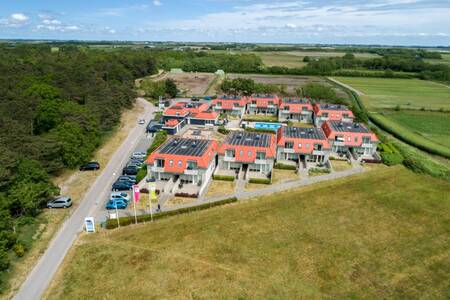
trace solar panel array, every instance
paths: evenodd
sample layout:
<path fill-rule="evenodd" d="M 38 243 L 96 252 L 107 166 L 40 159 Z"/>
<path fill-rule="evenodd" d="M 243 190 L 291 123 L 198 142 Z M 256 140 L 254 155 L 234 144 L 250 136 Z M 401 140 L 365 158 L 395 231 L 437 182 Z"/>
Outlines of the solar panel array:
<path fill-rule="evenodd" d="M 283 136 L 291 138 L 311 139 L 324 140 L 326 139 L 325 134 L 324 134 L 322 129 L 320 128 L 309 128 L 293 127 L 290 126 L 286 127 L 282 127 L 283 132 Z"/>
<path fill-rule="evenodd" d="M 190 156 L 197 156 L 199 157 L 203 155 L 207 149 L 209 145 L 210 141 L 206 140 L 193 139 L 179 138 L 172 138 L 165 143 L 158 149 L 158 153 L 165 154 L 181 155 Z"/>
<path fill-rule="evenodd" d="M 221 100 L 241 100 L 242 98 L 241 96 L 225 95 L 223 96 L 222 96 L 218 99 Z"/>
<path fill-rule="evenodd" d="M 347 106 L 338 104 L 321 104 L 319 105 L 320 109 L 331 110 L 348 110 Z"/>
<path fill-rule="evenodd" d="M 363 133 L 367 133 L 371 132 L 369 130 L 364 124 L 358 123 L 343 122 L 337 121 L 331 121 L 330 124 L 333 130 L 340 132 L 350 132 Z"/>
<path fill-rule="evenodd" d="M 308 104 L 309 102 L 309 101 L 305 99 L 293 98 L 283 98 L 282 101 L 284 103 L 301 104 Z"/>
<path fill-rule="evenodd" d="M 269 147 L 272 135 L 268 133 L 245 132 L 240 131 L 238 132 L 233 132 L 229 134 L 223 144 L 236 145 L 246 146 L 261 147 Z"/>

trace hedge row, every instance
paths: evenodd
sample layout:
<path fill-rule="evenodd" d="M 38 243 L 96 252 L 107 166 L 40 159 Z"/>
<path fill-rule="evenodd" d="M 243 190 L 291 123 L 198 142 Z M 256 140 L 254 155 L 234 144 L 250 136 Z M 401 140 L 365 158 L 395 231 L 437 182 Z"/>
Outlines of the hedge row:
<path fill-rule="evenodd" d="M 288 165 L 281 163 L 275 163 L 274 167 L 275 169 L 290 170 L 296 170 L 297 168 L 296 166 L 292 165 Z"/>
<path fill-rule="evenodd" d="M 223 126 L 221 126 L 218 128 L 218 132 L 225 135 L 229 133 L 230 131 Z"/>
<path fill-rule="evenodd" d="M 243 121 L 254 122 L 278 122 L 278 117 L 276 116 L 254 116 L 254 117 L 250 115 L 247 115 L 242 118 Z"/>
<path fill-rule="evenodd" d="M 316 173 L 324 173 L 326 174 L 331 172 L 330 169 L 326 168 L 310 168 L 308 171 L 309 174 Z"/>
<path fill-rule="evenodd" d="M 384 163 L 389 166 L 395 165 L 403 163 L 404 158 L 397 148 L 390 142 L 386 142 L 378 145 L 378 150 L 382 159 L 383 159 L 383 163 Z"/>
<path fill-rule="evenodd" d="M 260 184 L 271 184 L 271 180 L 270 179 L 258 178 L 250 178 L 249 181 L 249 183 Z"/>
<path fill-rule="evenodd" d="M 246 127 L 245 130 L 245 131 L 249 132 L 253 132 L 264 133 L 274 134 L 275 132 L 274 130 L 266 129 L 259 129 L 250 127 Z"/>
<path fill-rule="evenodd" d="M 392 121 L 380 114 L 370 114 L 370 119 L 378 126 L 382 129 L 390 133 L 399 139 L 413 146 L 430 153 L 439 155 L 450 159 L 450 149 L 446 147 L 425 139 Z"/>
<path fill-rule="evenodd" d="M 235 179 L 235 177 L 230 175 L 213 175 L 213 180 L 231 181 L 234 181 Z"/>
<path fill-rule="evenodd" d="M 198 206 L 183 208 L 176 210 L 164 212 L 157 213 L 153 214 L 153 220 L 156 220 L 168 217 L 186 213 L 208 209 L 214 207 L 236 202 L 239 200 L 235 197 L 218 201 L 204 204 Z M 119 217 L 120 226 L 127 226 L 135 223 L 135 216 L 129 216 L 125 217 Z M 106 222 L 106 229 L 112 229 L 117 228 L 118 224 L 117 223 L 117 219 L 108 219 Z M 139 223 L 143 222 L 147 222 L 151 220 L 151 215 L 149 214 L 137 216 L 137 222 Z"/>

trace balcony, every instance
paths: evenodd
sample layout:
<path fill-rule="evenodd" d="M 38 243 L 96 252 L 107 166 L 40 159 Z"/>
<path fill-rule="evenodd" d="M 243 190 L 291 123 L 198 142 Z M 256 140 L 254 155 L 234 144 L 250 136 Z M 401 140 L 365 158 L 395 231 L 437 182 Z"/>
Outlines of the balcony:
<path fill-rule="evenodd" d="M 288 110 L 281 110 L 281 113 L 288 114 L 290 114 L 290 111 Z"/>
<path fill-rule="evenodd" d="M 256 108 L 257 106 L 257 104 L 255 104 L 251 103 L 250 105 L 249 103 L 249 107 L 251 107 Z"/>
<path fill-rule="evenodd" d="M 220 105 L 215 105 L 214 108 L 215 109 L 221 110 L 222 108 L 222 106 Z"/>
<path fill-rule="evenodd" d="M 254 163 L 257 164 L 266 164 L 268 163 L 267 159 L 255 159 Z"/>
<path fill-rule="evenodd" d="M 366 148 L 372 148 L 373 146 L 373 144 L 371 143 L 362 143 L 361 147 Z"/>
<path fill-rule="evenodd" d="M 283 152 L 286 153 L 295 153 L 295 150 L 291 148 L 284 148 Z"/>
<path fill-rule="evenodd" d="M 340 146 L 345 146 L 345 142 L 343 141 L 339 141 L 335 140 L 334 142 L 333 140 L 333 145 Z"/>
<path fill-rule="evenodd" d="M 150 170 L 153 172 L 164 172 L 164 167 L 151 166 Z"/>
<path fill-rule="evenodd" d="M 233 105 L 232 110 L 242 110 L 242 107 L 238 106 L 234 106 Z"/>
<path fill-rule="evenodd" d="M 309 115 L 312 114 L 312 111 L 307 110 L 303 110 L 302 109 L 301 114 L 305 115 Z"/>
<path fill-rule="evenodd" d="M 236 160 L 236 158 L 235 157 L 225 156 L 223 158 L 224 161 L 229 162 L 235 162 Z"/>
<path fill-rule="evenodd" d="M 269 104 L 268 103 L 267 108 L 275 108 L 275 105 Z"/>
<path fill-rule="evenodd" d="M 185 175 L 198 175 L 199 171 L 198 169 L 186 169 L 184 172 Z"/>
<path fill-rule="evenodd" d="M 321 150 L 313 150 L 312 154 L 315 155 L 319 155 L 324 156 L 325 154 L 325 152 Z"/>

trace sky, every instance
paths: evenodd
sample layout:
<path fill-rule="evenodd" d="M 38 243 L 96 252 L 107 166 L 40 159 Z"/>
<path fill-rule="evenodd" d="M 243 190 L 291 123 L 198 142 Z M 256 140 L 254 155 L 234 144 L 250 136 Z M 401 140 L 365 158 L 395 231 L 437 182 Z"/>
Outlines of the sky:
<path fill-rule="evenodd" d="M 159 41 L 287 43 L 415 45 L 430 46 L 450 46 L 450 0 L 308 0 L 304 1 L 228 0 L 191 0 L 187 1 L 175 0 L 77 0 L 73 1 L 55 0 L 17 0 L 0 2 L 0 39 L 50 39 Z"/>

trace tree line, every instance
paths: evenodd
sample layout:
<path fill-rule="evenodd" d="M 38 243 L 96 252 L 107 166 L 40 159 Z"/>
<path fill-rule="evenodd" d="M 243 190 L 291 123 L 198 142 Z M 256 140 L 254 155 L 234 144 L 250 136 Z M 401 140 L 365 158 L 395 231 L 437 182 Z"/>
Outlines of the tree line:
<path fill-rule="evenodd" d="M 0 286 L 3 278 L 2 271 L 8 270 L 12 250 L 20 257 L 29 245 L 19 239 L 20 225 L 24 219 L 31 220 L 36 217 L 49 199 L 60 192 L 51 180 L 51 176 L 58 175 L 64 168 L 75 168 L 88 161 L 107 133 L 111 131 L 119 121 L 121 110 L 131 106 L 136 96 L 133 90 L 134 79 L 156 73 L 156 64 L 151 53 L 144 51 L 121 50 L 110 53 L 102 51 L 81 49 L 75 46 L 60 46 L 59 51 L 52 53 L 50 45 L 5 45 L 0 46 L 0 250 Z"/>

